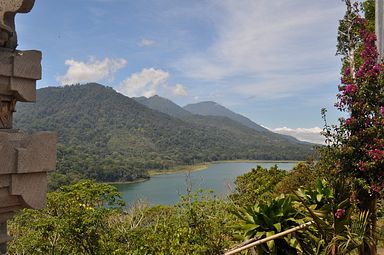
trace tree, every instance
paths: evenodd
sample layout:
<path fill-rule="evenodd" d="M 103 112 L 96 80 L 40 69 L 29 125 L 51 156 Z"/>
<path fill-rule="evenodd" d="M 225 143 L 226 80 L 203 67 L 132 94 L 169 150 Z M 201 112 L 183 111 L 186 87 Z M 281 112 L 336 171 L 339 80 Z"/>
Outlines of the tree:
<path fill-rule="evenodd" d="M 317 178 L 322 174 L 318 170 L 317 172 L 317 167 L 314 161 L 310 160 L 305 162 L 300 162 L 290 171 L 287 174 L 277 185 L 275 189 L 275 194 L 289 194 L 298 189 L 303 187 L 308 189 L 315 186 Z"/>
<path fill-rule="evenodd" d="M 330 168 L 334 176 L 340 179 L 347 179 L 351 180 L 353 190 L 351 200 L 356 200 L 360 212 L 368 211 L 370 216 L 368 235 L 376 241 L 377 209 L 377 200 L 382 194 L 384 186 L 384 99 L 383 65 L 379 60 L 376 44 L 376 37 L 372 25 L 373 1 L 370 0 L 361 5 L 350 0 L 345 0 L 347 8 L 346 14 L 339 27 L 337 52 L 342 58 L 341 84 L 339 88 L 338 100 L 336 107 L 341 111 L 346 113 L 347 117 L 340 119 L 340 125 L 335 128 L 333 133 L 327 125 L 325 132 L 329 144 L 322 156 L 334 159 L 329 161 L 335 163 Z M 365 247 L 362 254 L 376 254 L 376 247 Z M 362 11 L 367 15 L 361 16 Z"/>
<path fill-rule="evenodd" d="M 111 229 L 108 223 L 108 218 L 115 213 L 116 209 L 123 205 L 116 188 L 110 185 L 100 184 L 90 181 L 82 181 L 70 186 L 64 186 L 59 191 L 48 194 L 48 203 L 46 208 L 41 210 L 33 210 L 27 209 L 18 215 L 10 224 L 10 232 L 15 239 L 10 245 L 9 252 L 11 254 L 112 254 L 113 250 L 109 237 Z"/>
<path fill-rule="evenodd" d="M 276 186 L 287 174 L 287 171 L 281 170 L 275 165 L 268 170 L 268 169 L 258 166 L 250 172 L 238 177 L 235 182 L 236 188 L 236 192 L 230 195 L 230 199 L 234 201 L 235 204 L 242 206 L 252 206 L 258 203 L 262 203 L 267 202 L 273 199 Z"/>

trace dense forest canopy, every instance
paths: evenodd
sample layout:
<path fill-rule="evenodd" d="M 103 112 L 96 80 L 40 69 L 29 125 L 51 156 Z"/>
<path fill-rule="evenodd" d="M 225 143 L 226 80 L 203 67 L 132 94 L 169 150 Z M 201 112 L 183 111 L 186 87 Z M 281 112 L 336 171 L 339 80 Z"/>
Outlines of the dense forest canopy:
<path fill-rule="evenodd" d="M 340 118 L 340 124 L 330 127 L 325 123 L 324 132 L 328 145 L 319 149 L 320 157 L 316 162 L 310 161 L 298 164 L 292 171 L 282 171 L 275 166 L 269 169 L 258 167 L 236 179 L 235 190 L 227 199 L 219 199 L 209 192 L 188 190 L 187 195 L 182 196 L 178 204 L 171 206 L 150 206 L 144 202 L 139 202 L 129 208 L 124 208 L 116 187 L 85 180 L 49 193 L 47 208 L 40 210 L 24 209 L 9 225 L 9 231 L 15 238 L 10 244 L 9 254 L 222 254 L 232 247 L 238 248 L 268 238 L 275 237 L 240 254 L 314 254 L 335 255 L 348 254 L 371 255 L 381 254 L 384 240 L 384 211 L 383 207 L 384 179 L 383 171 L 384 157 L 384 85 L 383 66 L 375 46 L 374 21 L 374 0 L 359 2 L 344 0 L 347 9 L 345 17 L 340 21 L 338 52 L 342 57 L 342 77 L 336 106 L 347 114 L 348 118 Z M 218 125 L 211 121 L 176 118 L 144 107 L 110 89 L 97 85 L 92 84 L 84 86 L 74 86 L 62 88 L 49 88 L 38 91 L 43 103 L 34 108 L 20 109 L 18 124 L 31 130 L 48 129 L 59 130 L 60 144 L 60 164 L 68 164 L 67 157 L 73 156 L 87 168 L 92 161 L 91 154 L 96 152 L 94 158 L 100 165 L 94 165 L 93 171 L 99 170 L 101 166 L 110 155 L 127 159 L 122 165 L 129 162 L 148 162 L 135 153 L 134 147 L 141 148 L 144 155 L 161 166 L 205 159 L 214 151 L 217 158 L 263 158 L 270 149 L 283 148 L 275 151 L 273 158 L 299 157 L 297 144 L 253 131 L 244 126 L 240 128 L 224 119 L 216 118 Z M 291 234 L 274 236 L 293 228 L 298 230 Z M 137 142 L 144 138 L 148 139 L 144 143 Z M 108 110 L 115 110 L 114 115 Z"/>
<path fill-rule="evenodd" d="M 209 117 L 196 115 L 191 119 L 184 120 L 150 109 L 110 88 L 97 84 L 87 84 L 61 87 L 51 87 L 38 90 L 36 104 L 19 104 L 15 116 L 15 127 L 33 132 L 43 130 L 56 131 L 59 135 L 57 172 L 53 174 L 65 184 L 65 179 L 78 179 L 82 177 L 90 178 L 99 181 L 125 181 L 148 177 L 147 170 L 152 169 L 167 169 L 171 167 L 207 161 L 245 159 L 283 160 L 304 159 L 312 153 L 312 144 L 302 144 L 271 132 L 260 132 L 224 117 L 215 116 Z"/>

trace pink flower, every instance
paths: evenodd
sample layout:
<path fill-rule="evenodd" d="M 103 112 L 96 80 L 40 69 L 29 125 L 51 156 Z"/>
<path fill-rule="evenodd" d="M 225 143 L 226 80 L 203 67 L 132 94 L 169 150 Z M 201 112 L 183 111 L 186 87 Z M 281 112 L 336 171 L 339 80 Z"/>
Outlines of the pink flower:
<path fill-rule="evenodd" d="M 346 209 L 337 209 L 336 214 L 335 212 L 335 217 L 338 219 L 342 218 L 344 216 L 346 211 L 344 210 Z"/>
<path fill-rule="evenodd" d="M 362 77 L 364 74 L 363 70 L 361 69 L 359 69 L 356 75 L 358 77 Z"/>
<path fill-rule="evenodd" d="M 380 65 L 376 65 L 373 67 L 373 71 L 378 72 L 380 71 Z"/>
<path fill-rule="evenodd" d="M 381 160 L 384 155 L 384 151 L 382 151 L 378 149 L 372 149 L 374 150 L 369 150 L 368 153 L 368 155 L 372 157 L 373 160 Z"/>
<path fill-rule="evenodd" d="M 347 84 L 349 85 L 345 86 L 345 90 L 344 88 L 345 94 L 351 95 L 355 94 L 357 90 L 357 86 L 354 84 Z"/>
<path fill-rule="evenodd" d="M 384 106 L 381 106 L 380 109 L 381 114 L 384 115 Z"/>
<path fill-rule="evenodd" d="M 360 161 L 357 165 L 358 165 L 360 171 L 364 172 L 367 171 L 367 164 L 364 162 Z"/>
<path fill-rule="evenodd" d="M 371 188 L 373 192 L 378 193 L 382 192 L 384 188 L 384 183 L 380 185 L 371 185 Z"/>
<path fill-rule="evenodd" d="M 347 77 L 348 76 L 351 74 L 351 69 L 350 68 L 346 68 L 344 71 L 344 73 Z"/>
<path fill-rule="evenodd" d="M 345 125 L 350 126 L 352 124 L 353 120 L 351 118 L 347 118 L 346 120 L 345 118 Z"/>

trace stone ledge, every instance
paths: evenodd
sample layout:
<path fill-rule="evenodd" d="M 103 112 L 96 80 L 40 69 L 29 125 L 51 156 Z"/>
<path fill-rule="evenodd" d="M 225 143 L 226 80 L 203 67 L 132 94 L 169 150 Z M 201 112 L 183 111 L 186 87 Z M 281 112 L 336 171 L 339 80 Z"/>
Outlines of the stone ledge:
<path fill-rule="evenodd" d="M 55 133 L 49 132 L 42 132 L 31 135 L 19 132 L 12 132 L 2 131 L 0 134 L 0 175 L 6 175 L 20 173 L 18 174 L 27 173 L 37 173 L 53 171 L 56 166 L 56 146 L 57 138 Z"/>
<path fill-rule="evenodd" d="M 0 255 L 6 243 L 11 240 L 6 231 L 6 221 L 12 218 L 17 211 L 23 208 L 41 209 L 46 205 L 47 181 L 47 172 L 53 171 L 56 166 L 56 134 L 51 132 L 42 132 L 34 134 L 28 134 L 15 130 L 1 130 L 0 133 L 0 224 Z"/>
<path fill-rule="evenodd" d="M 40 80 L 42 75 L 42 70 L 41 63 L 42 55 L 41 51 L 32 50 L 28 51 L 18 51 L 12 52 L 2 51 L 0 58 L 0 95 L 8 95 L 14 97 L 19 101 L 28 102 L 36 102 L 36 80 Z"/>

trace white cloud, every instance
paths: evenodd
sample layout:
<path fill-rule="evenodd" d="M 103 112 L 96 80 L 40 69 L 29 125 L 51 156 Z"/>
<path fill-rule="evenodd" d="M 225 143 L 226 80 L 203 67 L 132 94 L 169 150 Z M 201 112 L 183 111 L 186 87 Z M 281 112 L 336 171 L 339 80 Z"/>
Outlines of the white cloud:
<path fill-rule="evenodd" d="M 148 47 L 154 45 L 156 42 L 153 40 L 143 38 L 138 44 L 138 46 L 143 47 Z"/>
<path fill-rule="evenodd" d="M 272 131 L 281 134 L 293 136 L 299 140 L 314 143 L 320 144 L 324 144 L 325 142 L 325 138 L 320 134 L 323 130 L 319 127 L 309 128 L 298 128 L 294 129 L 286 127 L 282 127 L 282 128 L 269 129 Z"/>
<path fill-rule="evenodd" d="M 337 17 L 342 17 L 344 10 L 343 3 L 331 3 L 327 1 L 301 1 L 281 0 L 277 1 L 263 0 L 244 0 L 240 1 L 220 0 L 213 5 L 218 11 L 212 13 L 212 22 L 217 33 L 209 47 L 202 50 L 189 53 L 176 62 L 175 67 L 192 78 L 210 81 L 222 81 L 230 78 L 239 82 L 234 87 L 236 92 L 246 91 L 248 96 L 261 97 L 260 90 L 263 97 L 275 96 L 279 97 L 305 90 L 322 86 L 327 83 L 336 81 L 339 73 L 339 60 L 334 57 L 336 40 Z"/>
<path fill-rule="evenodd" d="M 172 89 L 172 91 L 173 95 L 180 96 L 187 96 L 188 94 L 187 90 L 186 90 L 185 86 L 184 86 L 181 84 L 176 84 Z"/>
<path fill-rule="evenodd" d="M 126 66 L 127 62 L 125 59 L 114 59 L 106 58 L 102 60 L 99 60 L 93 57 L 91 57 L 87 62 L 77 61 L 73 59 L 66 60 L 64 64 L 68 66 L 68 69 L 65 75 L 57 77 L 57 80 L 63 85 L 68 85 L 78 83 L 92 82 L 96 82 L 104 80 L 112 81 L 116 72 Z"/>
<path fill-rule="evenodd" d="M 122 82 L 119 89 L 120 92 L 130 97 L 136 97 L 141 96 L 150 97 L 155 95 L 164 93 L 168 95 L 170 94 L 176 96 L 187 96 L 188 94 L 187 89 L 181 84 L 177 84 L 174 86 L 169 85 L 168 82 L 170 76 L 169 72 L 160 69 L 150 68 L 143 68 L 140 72 L 134 73 L 129 77 Z"/>
<path fill-rule="evenodd" d="M 160 69 L 148 68 L 144 68 L 141 72 L 135 73 L 122 82 L 121 86 L 120 91 L 126 95 L 131 97 L 144 96 L 149 97 L 153 96 L 157 94 L 158 87 L 161 85 L 166 85 L 168 79 L 170 75 L 169 73 Z"/>

